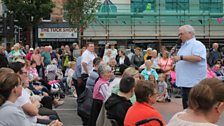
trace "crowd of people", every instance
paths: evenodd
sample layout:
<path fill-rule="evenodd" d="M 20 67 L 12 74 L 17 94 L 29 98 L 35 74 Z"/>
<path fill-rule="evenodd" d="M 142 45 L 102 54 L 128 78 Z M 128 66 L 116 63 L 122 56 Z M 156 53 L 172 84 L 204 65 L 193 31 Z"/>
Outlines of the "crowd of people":
<path fill-rule="evenodd" d="M 222 80 L 224 76 L 224 52 L 220 52 L 218 43 L 213 43 L 212 49 L 207 50 L 203 43 L 195 39 L 195 31 L 193 27 L 189 25 L 184 25 L 179 28 L 180 49 L 174 47 L 169 51 L 164 45 L 158 50 L 148 47 L 144 53 L 143 49 L 139 47 L 135 47 L 133 52 L 128 54 L 124 48 L 116 48 L 115 44 L 106 43 L 105 47 L 96 52 L 94 43 L 88 42 L 86 46 L 81 48 L 76 42 L 71 47 L 66 45 L 54 50 L 51 46 L 31 48 L 27 44 L 24 48 L 20 43 L 16 43 L 11 49 L 11 51 L 7 52 L 4 45 L 0 46 L 0 124 L 14 126 L 17 121 L 25 126 L 32 125 L 47 125 L 58 126 L 63 125 L 56 111 L 51 109 L 63 104 L 63 98 L 67 95 L 77 97 L 78 106 L 77 111 L 85 126 L 134 126 L 137 122 L 151 118 L 157 118 L 164 125 L 166 125 L 162 115 L 152 106 L 158 102 L 167 103 L 171 102 L 171 97 L 175 95 L 174 90 L 179 90 L 177 95 L 181 95 L 184 110 L 174 115 L 167 125 L 170 126 L 197 126 L 214 126 L 224 109 L 224 83 Z M 145 121 L 146 125 L 159 126 L 159 123 L 154 121 L 150 122 Z M 3 114 L 7 111 L 7 115 Z M 15 121 L 9 120 L 11 118 Z"/>

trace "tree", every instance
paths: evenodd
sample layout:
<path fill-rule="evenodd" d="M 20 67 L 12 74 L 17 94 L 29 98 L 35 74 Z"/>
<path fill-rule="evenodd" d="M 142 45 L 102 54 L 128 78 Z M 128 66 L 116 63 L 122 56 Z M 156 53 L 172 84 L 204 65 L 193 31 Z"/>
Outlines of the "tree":
<path fill-rule="evenodd" d="M 68 12 L 64 15 L 71 26 L 78 29 L 79 38 L 79 42 L 80 46 L 82 44 L 83 36 L 83 30 L 88 27 L 88 24 L 92 22 L 95 17 L 96 11 L 98 8 L 100 4 L 98 1 L 99 0 L 67 0 L 65 4 L 65 10 Z"/>
<path fill-rule="evenodd" d="M 25 37 L 28 39 L 30 39 L 31 45 L 32 47 L 32 36 L 33 26 L 37 26 L 40 22 L 42 17 L 48 17 L 52 11 L 52 9 L 54 6 L 53 2 L 50 0 L 3 0 L 3 1 L 7 8 L 12 14 L 14 17 L 14 19 L 18 20 L 18 25 L 24 29 L 25 31 L 30 33 L 30 36 L 29 34 Z"/>

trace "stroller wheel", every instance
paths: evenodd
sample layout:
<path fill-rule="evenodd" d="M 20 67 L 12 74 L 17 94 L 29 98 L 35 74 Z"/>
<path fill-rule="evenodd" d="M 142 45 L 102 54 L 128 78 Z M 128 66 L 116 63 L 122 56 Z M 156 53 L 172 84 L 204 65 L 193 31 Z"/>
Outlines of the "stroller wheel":
<path fill-rule="evenodd" d="M 171 99 L 170 98 L 166 98 L 165 101 L 170 102 L 171 102 Z"/>

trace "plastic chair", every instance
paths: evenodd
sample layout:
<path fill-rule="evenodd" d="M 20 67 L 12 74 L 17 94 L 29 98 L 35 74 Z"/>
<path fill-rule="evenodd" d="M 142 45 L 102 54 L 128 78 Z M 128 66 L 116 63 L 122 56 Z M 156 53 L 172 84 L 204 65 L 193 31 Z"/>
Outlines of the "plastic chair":
<path fill-rule="evenodd" d="M 163 126 L 163 125 L 162 121 L 157 118 L 149 118 L 147 119 L 146 119 L 136 122 L 136 126 L 139 126 L 143 124 L 147 123 L 151 121 L 156 121 L 161 125 L 159 126 Z"/>

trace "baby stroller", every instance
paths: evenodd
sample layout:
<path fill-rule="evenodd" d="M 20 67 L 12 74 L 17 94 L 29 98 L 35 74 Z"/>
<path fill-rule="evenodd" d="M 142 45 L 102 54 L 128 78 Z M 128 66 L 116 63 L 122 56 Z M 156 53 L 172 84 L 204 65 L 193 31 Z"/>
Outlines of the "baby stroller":
<path fill-rule="evenodd" d="M 46 79 L 49 85 L 51 85 L 51 91 L 52 95 L 56 96 L 54 97 L 59 97 L 60 95 L 60 98 L 63 98 L 64 96 L 63 92 L 61 88 L 62 87 L 61 84 L 60 80 L 58 80 L 58 71 L 59 71 L 57 67 L 57 65 L 53 64 L 49 64 L 51 65 L 47 65 L 46 69 L 46 73 L 45 76 L 46 74 Z"/>
<path fill-rule="evenodd" d="M 45 73 L 46 77 L 46 80 L 49 81 L 55 80 L 57 76 L 57 68 L 58 70 L 57 65 L 53 64 L 49 64 L 48 66 L 47 64 L 46 71 L 46 75 Z"/>
<path fill-rule="evenodd" d="M 136 122 L 136 126 L 140 126 L 151 121 L 156 121 L 161 125 L 159 126 L 163 126 L 163 125 L 162 121 L 157 118 L 149 118 L 147 119 L 146 119 Z"/>

